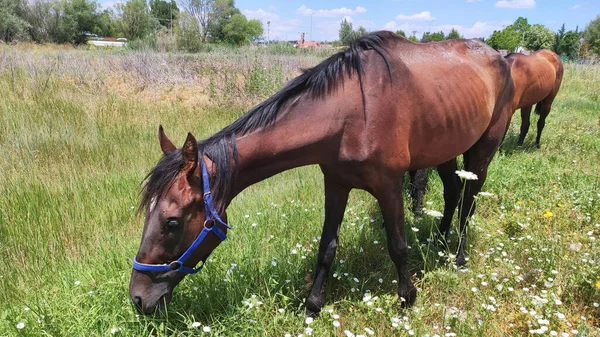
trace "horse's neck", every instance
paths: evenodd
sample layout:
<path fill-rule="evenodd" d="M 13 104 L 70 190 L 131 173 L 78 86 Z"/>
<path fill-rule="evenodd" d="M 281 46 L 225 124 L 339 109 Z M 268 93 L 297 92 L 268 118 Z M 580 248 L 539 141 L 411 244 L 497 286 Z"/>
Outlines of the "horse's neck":
<path fill-rule="evenodd" d="M 333 113 L 323 106 L 318 106 L 316 101 L 304 100 L 285 110 L 274 124 L 237 138 L 236 143 L 238 154 L 237 172 L 233 184 L 233 197 L 249 186 L 286 170 L 306 165 L 326 163 L 336 157 L 339 147 L 331 146 L 332 142 L 339 142 L 344 124 L 329 114 Z"/>

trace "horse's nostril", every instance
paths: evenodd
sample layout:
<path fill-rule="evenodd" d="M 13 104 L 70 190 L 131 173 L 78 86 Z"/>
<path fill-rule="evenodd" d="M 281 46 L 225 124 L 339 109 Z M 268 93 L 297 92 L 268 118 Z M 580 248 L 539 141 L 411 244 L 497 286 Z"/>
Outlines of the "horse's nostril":
<path fill-rule="evenodd" d="M 135 305 L 138 310 L 142 310 L 142 300 L 140 296 L 134 296 L 133 299 L 133 301 Z"/>

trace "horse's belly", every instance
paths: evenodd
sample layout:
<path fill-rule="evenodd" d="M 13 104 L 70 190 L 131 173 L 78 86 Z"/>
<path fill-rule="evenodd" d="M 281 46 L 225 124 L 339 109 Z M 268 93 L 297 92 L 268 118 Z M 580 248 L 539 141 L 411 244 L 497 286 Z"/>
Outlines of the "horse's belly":
<path fill-rule="evenodd" d="M 470 97 L 468 93 L 455 96 L 447 95 L 436 104 L 422 110 L 420 114 L 412 120 L 409 130 L 410 134 L 409 145 L 411 168 L 424 168 L 438 165 L 463 153 L 471 147 L 478 141 L 490 124 L 493 114 L 494 106 L 489 94 L 480 92 L 477 97 Z"/>

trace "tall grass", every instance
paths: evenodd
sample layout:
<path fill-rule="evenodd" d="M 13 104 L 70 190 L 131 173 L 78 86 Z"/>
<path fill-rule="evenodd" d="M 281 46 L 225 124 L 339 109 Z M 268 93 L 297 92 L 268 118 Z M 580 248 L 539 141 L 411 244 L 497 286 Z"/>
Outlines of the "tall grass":
<path fill-rule="evenodd" d="M 491 166 L 485 189 L 495 195 L 488 197 L 480 196 L 477 212 L 469 233 L 468 269 L 457 271 L 439 257 L 450 254 L 431 243 L 438 220 L 428 217 L 417 222 L 408 214 L 407 231 L 410 242 L 410 265 L 420 292 L 415 308 L 399 313 L 394 268 L 388 256 L 378 208 L 372 198 L 360 190 L 351 193 L 324 313 L 309 326 L 303 326 L 303 305 L 315 263 L 323 211 L 323 188 L 319 170 L 311 166 L 286 172 L 249 188 L 233 201 L 228 213 L 235 230 L 200 274 L 185 279 L 177 289 L 168 311 L 156 317 L 139 317 L 128 301 L 129 262 L 140 244 L 142 221 L 135 213 L 140 181 L 161 155 L 155 135 L 159 123 L 180 146 L 188 130 L 201 139 L 217 131 L 298 73 L 298 69 L 318 63 L 317 55 L 272 55 L 265 51 L 211 52 L 197 55 L 118 51 L 0 48 L 0 305 L 0 336 L 78 335 L 165 336 L 227 335 L 268 336 L 298 335 L 339 336 L 354 334 L 437 336 L 521 336 L 529 334 L 594 336 L 600 334 L 600 278 L 598 237 L 600 233 L 600 142 L 598 82 L 600 66 L 568 64 L 563 85 L 547 123 L 540 150 L 533 147 L 534 127 L 522 148 L 516 148 L 519 120 L 517 113 L 504 145 Z M 427 209 L 443 209 L 440 179 L 432 179 L 426 199 Z"/>

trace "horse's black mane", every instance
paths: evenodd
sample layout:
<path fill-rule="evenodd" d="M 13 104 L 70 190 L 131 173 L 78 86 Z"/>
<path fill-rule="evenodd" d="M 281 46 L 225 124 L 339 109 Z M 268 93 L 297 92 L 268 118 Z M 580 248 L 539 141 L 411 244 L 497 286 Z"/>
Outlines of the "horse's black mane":
<path fill-rule="evenodd" d="M 321 98 L 333 92 L 343 81 L 346 74 L 350 79 L 355 72 L 358 76 L 364 107 L 365 103 L 363 84 L 363 69 L 361 61 L 361 52 L 367 50 L 373 50 L 384 59 L 391 80 L 391 71 L 385 46 L 385 41 L 394 35 L 389 32 L 382 31 L 370 33 L 352 42 L 348 49 L 333 55 L 314 67 L 304 70 L 302 74 L 289 82 L 279 91 L 269 98 L 248 111 L 235 121 L 207 139 L 198 142 L 199 153 L 207 155 L 216 164 L 216 175 L 211 181 L 211 188 L 217 209 L 222 209 L 230 192 L 230 183 L 235 174 L 235 170 L 231 163 L 231 158 L 237 162 L 237 150 L 235 146 L 235 138 L 261 128 L 267 127 L 276 120 L 284 105 L 292 99 L 302 94 L 306 94 L 314 98 Z M 168 188 L 183 167 L 183 159 L 180 148 L 162 157 L 146 177 L 139 209 L 148 208 L 153 198 L 161 196 Z"/>

